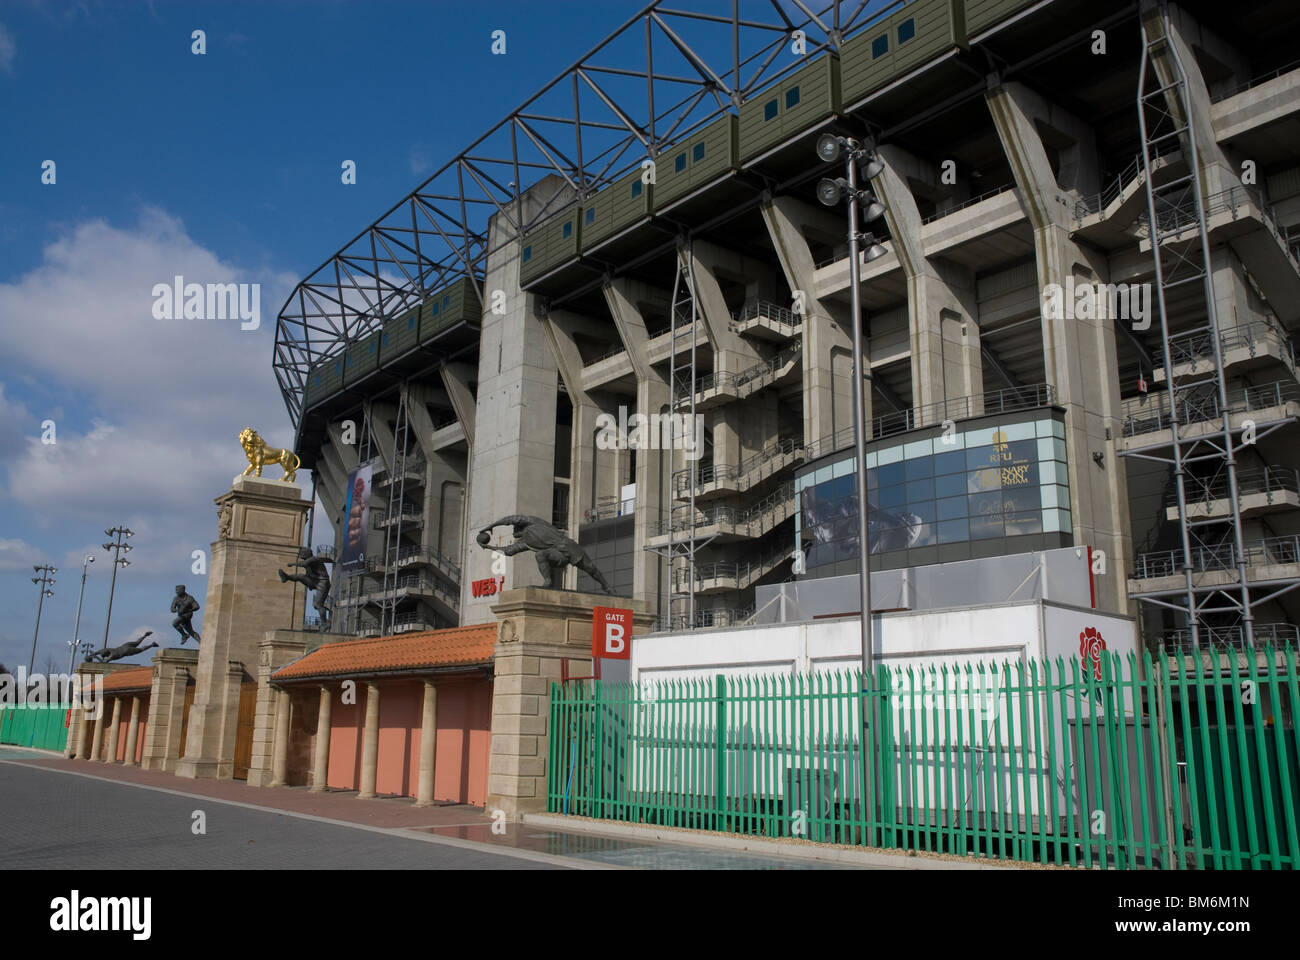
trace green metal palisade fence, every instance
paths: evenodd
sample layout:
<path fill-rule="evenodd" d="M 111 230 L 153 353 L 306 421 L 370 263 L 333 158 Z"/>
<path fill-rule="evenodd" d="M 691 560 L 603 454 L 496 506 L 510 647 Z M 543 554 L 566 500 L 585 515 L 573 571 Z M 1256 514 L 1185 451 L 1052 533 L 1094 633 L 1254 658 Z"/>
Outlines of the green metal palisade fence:
<path fill-rule="evenodd" d="M 1105 654 L 1085 667 L 1079 659 L 994 665 L 940 664 L 914 668 L 879 667 L 869 689 L 861 689 L 859 672 L 731 676 L 636 684 L 577 681 L 551 685 L 547 810 L 560 814 L 724 832 L 1076 866 L 1120 869 L 1295 868 L 1300 860 L 1296 811 L 1300 780 L 1295 720 L 1300 714 L 1296 650 L 1268 648 L 1251 657 L 1225 651 L 1192 656 L 1144 656 Z M 874 721 L 861 737 L 863 704 Z"/>
<path fill-rule="evenodd" d="M 26 705 L 0 707 L 0 744 L 16 745 L 63 752 L 67 744 L 68 729 L 66 725 L 68 706 L 56 704 Z"/>

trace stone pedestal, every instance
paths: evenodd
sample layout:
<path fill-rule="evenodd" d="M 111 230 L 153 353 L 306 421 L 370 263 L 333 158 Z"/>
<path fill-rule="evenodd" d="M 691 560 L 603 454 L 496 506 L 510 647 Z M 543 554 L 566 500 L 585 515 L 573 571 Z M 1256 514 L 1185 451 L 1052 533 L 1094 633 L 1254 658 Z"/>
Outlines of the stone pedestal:
<path fill-rule="evenodd" d="M 273 672 L 288 663 L 301 657 L 322 638 L 318 633 L 287 630 L 272 630 L 265 633 L 259 644 L 257 675 L 258 691 L 251 763 L 247 783 L 252 786 L 283 785 L 283 768 L 280 772 L 280 783 L 275 783 L 277 750 L 283 750 L 288 745 L 280 742 L 279 737 L 287 737 L 290 705 L 287 693 L 273 686 L 269 677 Z"/>
<path fill-rule="evenodd" d="M 498 638 L 494 655 L 494 684 L 491 749 L 486 809 L 502 809 L 510 820 L 526 813 L 546 810 L 546 769 L 550 684 L 563 678 L 566 661 L 568 676 L 591 676 L 592 608 L 602 606 L 632 609 L 634 613 L 633 637 L 649 632 L 654 619 L 644 602 L 625 598 L 528 587 L 502 592 L 501 602 L 492 608 L 498 620 Z"/>
<path fill-rule="evenodd" d="M 194 682 L 199 651 L 193 647 L 161 649 L 154 657 L 154 671 L 146 727 L 144 751 L 141 763 L 143 769 L 173 772 L 179 759 L 179 746 L 185 723 L 184 704 L 187 687 Z"/>
<path fill-rule="evenodd" d="M 187 720 L 186 754 L 176 766 L 175 774 L 188 778 L 233 777 L 240 684 L 243 676 L 256 673 L 259 643 L 270 629 L 295 623 L 295 599 L 303 596 L 294 583 L 281 583 L 277 571 L 296 561 L 303 534 L 304 517 L 310 505 L 297 485 L 263 478 L 238 477 L 229 492 L 216 499 L 219 515 L 229 515 L 212 547 L 207 596 L 203 612 L 194 702 Z"/>

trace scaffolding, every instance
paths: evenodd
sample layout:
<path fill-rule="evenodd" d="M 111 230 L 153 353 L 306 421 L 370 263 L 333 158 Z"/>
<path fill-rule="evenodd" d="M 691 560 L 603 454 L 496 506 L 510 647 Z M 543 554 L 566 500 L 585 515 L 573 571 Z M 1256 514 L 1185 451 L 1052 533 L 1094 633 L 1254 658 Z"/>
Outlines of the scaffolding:
<path fill-rule="evenodd" d="M 1233 427 L 1214 290 L 1207 215 L 1194 114 L 1190 101 L 1185 68 L 1170 35 L 1168 8 L 1161 0 L 1157 22 L 1143 28 L 1144 49 L 1139 73 L 1137 103 L 1147 204 L 1147 234 L 1152 253 L 1168 407 L 1169 442 L 1154 452 L 1125 451 L 1127 455 L 1169 464 L 1173 469 L 1183 589 L 1133 593 L 1139 601 L 1177 612 L 1185 618 L 1184 630 L 1194 648 L 1200 648 L 1203 630 L 1237 629 L 1248 646 L 1255 642 L 1255 608 L 1300 584 L 1300 580 L 1270 581 L 1264 594 L 1252 593 L 1241 513 L 1237 456 L 1246 443 L 1258 440 L 1262 432 L 1246 440 L 1242 425 Z M 1176 376 L 1177 358 L 1172 346 L 1168 308 L 1172 291 L 1200 284 L 1206 313 L 1205 333 L 1211 347 L 1212 364 L 1191 377 Z M 1203 477 L 1188 474 L 1192 466 L 1221 485 L 1229 508 L 1226 518 L 1188 510 L 1188 481 L 1205 484 Z M 1187 175 L 1156 183 L 1156 160 L 1177 145 L 1189 159 Z M 1204 433 L 1179 428 L 1207 418 L 1188 414 L 1213 395 L 1222 421 L 1217 431 Z M 1204 557 L 1217 557 L 1214 569 L 1235 571 L 1235 582 L 1198 582 L 1193 572 L 1207 567 Z M 1236 624 L 1222 624 L 1220 616 L 1237 618 Z M 1216 615 L 1214 623 L 1201 620 L 1206 615 Z"/>

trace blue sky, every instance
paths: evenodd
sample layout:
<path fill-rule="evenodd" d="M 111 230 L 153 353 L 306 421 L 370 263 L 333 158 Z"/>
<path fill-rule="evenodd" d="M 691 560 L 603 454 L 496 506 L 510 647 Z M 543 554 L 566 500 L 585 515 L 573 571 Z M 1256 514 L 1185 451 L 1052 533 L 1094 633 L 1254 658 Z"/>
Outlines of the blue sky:
<path fill-rule="evenodd" d="M 639 9 L 641 0 L 516 2 L 44 3 L 0 2 L 0 633 L 0 661 L 12 669 L 29 658 L 37 599 L 30 565 L 48 561 L 61 569 L 42 619 L 36 666 L 66 668 L 84 552 L 97 556 L 87 581 L 81 638 L 102 642 L 110 568 L 103 529 L 121 523 L 137 531 L 131 565 L 119 574 L 110 635 L 115 644 L 150 628 L 165 645 L 176 643 L 167 610 L 174 583 L 183 583 L 205 604 L 206 577 L 191 573 L 191 551 L 207 548 L 216 531 L 213 500 L 245 466 L 235 435 L 251 425 L 277 446 L 291 441 L 290 425 L 270 370 L 274 316 L 295 284 L 433 171 Z M 262 327 L 244 332 L 236 321 L 171 321 L 152 317 L 152 286 L 177 274 L 201 282 L 260 282 Z M 496 28 L 507 31 L 507 56 L 492 57 L 489 38 Z M 340 163 L 357 162 L 357 185 L 340 183 Z M 193 29 L 206 31 L 206 55 L 191 54 Z M 45 160 L 55 161 L 56 183 L 40 182 Z M 45 420 L 55 423 L 54 444 L 40 442 Z"/>

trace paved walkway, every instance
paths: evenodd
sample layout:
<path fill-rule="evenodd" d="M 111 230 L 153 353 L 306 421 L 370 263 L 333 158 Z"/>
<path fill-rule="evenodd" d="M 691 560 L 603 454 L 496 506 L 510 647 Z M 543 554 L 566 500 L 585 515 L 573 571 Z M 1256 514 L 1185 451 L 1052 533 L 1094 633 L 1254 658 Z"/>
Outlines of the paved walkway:
<path fill-rule="evenodd" d="M 541 867 L 600 869 L 746 869 L 769 870 L 856 869 L 863 864 L 832 863 L 633 836 L 595 834 L 552 823 L 495 823 L 481 808 L 458 804 L 416 808 L 410 798 L 360 799 L 352 792 L 311 793 L 303 787 L 257 788 L 240 781 L 192 780 L 133 767 L 64 758 L 42 751 L 0 747 L 0 843 L 6 869 L 97 866 L 109 861 L 127 868 L 264 869 L 288 868 L 345 869 L 368 868 L 535 869 Z M 191 830 L 194 810 L 203 810 L 209 829 L 201 844 Z M 66 781 L 50 791 L 50 777 Z"/>

